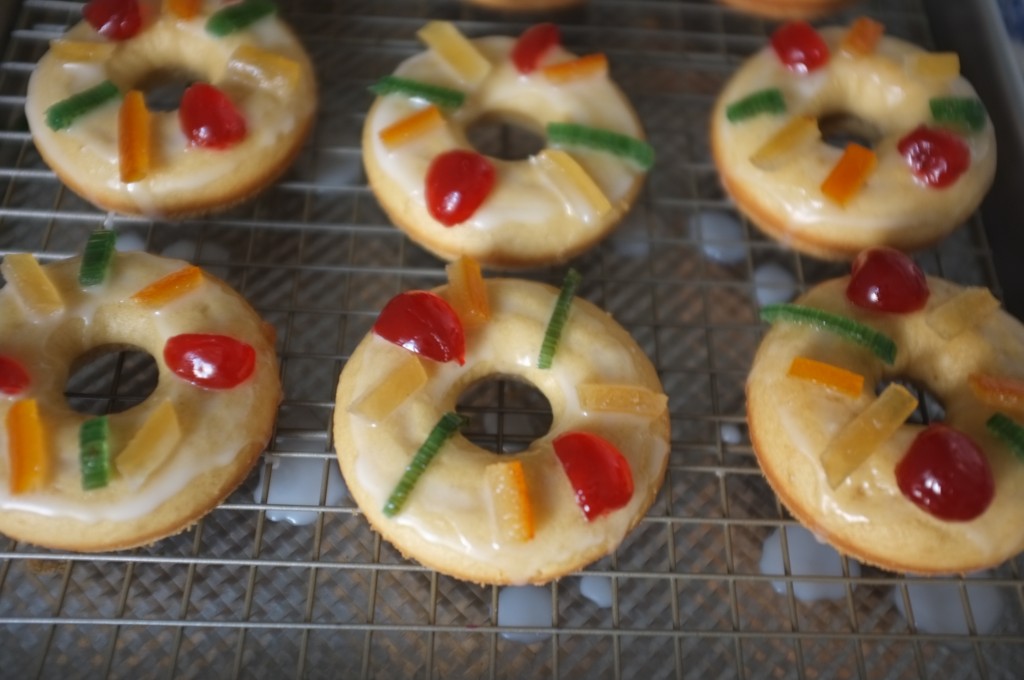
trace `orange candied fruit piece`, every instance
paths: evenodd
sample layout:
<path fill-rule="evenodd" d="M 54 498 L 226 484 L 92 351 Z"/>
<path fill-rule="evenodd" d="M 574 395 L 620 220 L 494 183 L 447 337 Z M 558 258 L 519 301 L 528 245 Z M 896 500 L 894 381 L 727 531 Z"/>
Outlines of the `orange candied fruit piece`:
<path fill-rule="evenodd" d="M 39 412 L 37 400 L 33 399 L 23 399 L 13 403 L 7 413 L 5 426 L 8 433 L 10 474 L 9 487 L 12 494 L 26 493 L 40 489 L 46 482 L 49 476 L 50 462 L 46 446 L 45 435 Z"/>
<path fill-rule="evenodd" d="M 42 267 L 33 255 L 28 253 L 13 253 L 6 256 L 0 264 L 0 272 L 27 308 L 33 312 L 44 316 L 63 310 L 64 303 L 60 293 Z"/>
<path fill-rule="evenodd" d="M 507 541 L 522 542 L 531 540 L 535 533 L 535 524 L 532 504 L 529 496 L 523 463 L 519 459 L 506 462 L 497 462 L 486 466 L 484 472 L 485 480 L 491 494 L 499 535 Z"/>
<path fill-rule="evenodd" d="M 872 150 L 855 143 L 849 143 L 842 156 L 821 186 L 821 190 L 824 195 L 840 205 L 846 205 L 860 190 L 867 179 L 874 170 L 877 163 L 877 156 Z"/>
<path fill-rule="evenodd" d="M 137 182 L 145 178 L 149 173 L 151 158 L 151 116 L 145 102 L 144 94 L 139 90 L 130 90 L 125 96 L 120 109 L 118 121 L 118 143 L 121 181 L 127 183 Z"/>
<path fill-rule="evenodd" d="M 489 320 L 491 315 L 489 299 L 479 263 L 475 260 L 466 256 L 462 256 L 446 266 L 449 285 L 448 293 L 449 301 L 466 329 L 480 326 Z"/>
<path fill-rule="evenodd" d="M 637 386 L 614 384 L 595 384 L 588 383 L 577 386 L 577 395 L 583 412 L 614 412 L 653 418 L 660 416 L 666 410 L 668 399 L 666 395 Z"/>
<path fill-rule="evenodd" d="M 203 274 L 201 269 L 194 265 L 189 265 L 159 279 L 133 294 L 131 300 L 152 307 L 160 307 L 198 287 L 203 282 Z"/>
<path fill-rule="evenodd" d="M 405 144 L 443 125 L 445 121 L 439 109 L 433 104 L 392 124 L 380 131 L 379 136 L 384 145 L 391 149 Z"/>
<path fill-rule="evenodd" d="M 463 84 L 474 85 L 480 82 L 491 70 L 491 63 L 458 29 L 454 24 L 446 21 L 431 21 L 417 32 L 417 37 L 425 44 L 450 68 Z"/>
<path fill-rule="evenodd" d="M 855 397 L 860 395 L 863 389 L 864 376 L 831 364 L 801 356 L 797 356 L 793 360 L 787 372 L 788 376 L 809 381 L 832 388 L 844 394 Z"/>
<path fill-rule="evenodd" d="M 181 438 L 181 427 L 173 403 L 169 400 L 164 400 L 157 406 L 115 459 L 115 464 L 119 474 L 125 478 L 132 479 L 138 484 L 142 483 L 168 459 Z"/>
<path fill-rule="evenodd" d="M 284 99 L 292 95 L 301 77 L 301 68 L 298 62 L 288 57 L 248 44 L 243 44 L 233 51 L 227 65 L 229 75 L 236 80 L 267 90 L 279 98 Z"/>
<path fill-rule="evenodd" d="M 51 41 L 50 50 L 53 55 L 62 60 L 72 62 L 90 62 L 105 61 L 110 58 L 116 45 L 110 41 L 72 40 L 62 38 Z"/>
<path fill-rule="evenodd" d="M 164 6 L 166 10 L 181 19 L 192 19 L 200 13 L 204 0 L 165 0 Z"/>
<path fill-rule="evenodd" d="M 960 58 L 956 52 L 921 52 L 911 54 L 906 57 L 904 63 L 904 68 L 908 75 L 919 78 L 928 78 L 946 80 L 950 80 L 960 75 Z"/>
<path fill-rule="evenodd" d="M 978 373 L 968 375 L 968 385 L 976 397 L 985 404 L 994 408 L 1020 412 L 1024 412 L 1024 380 L 1017 378 Z"/>
<path fill-rule="evenodd" d="M 928 311 L 926 319 L 928 326 L 944 339 L 948 340 L 975 326 L 999 308 L 1000 304 L 987 287 L 968 287 L 958 293 L 953 297 Z"/>
<path fill-rule="evenodd" d="M 842 39 L 841 48 L 845 51 L 857 55 L 868 55 L 875 51 L 877 44 L 884 32 L 885 28 L 883 24 L 867 17 L 860 17 L 855 21 Z"/>
<path fill-rule="evenodd" d="M 591 77 L 607 75 L 608 69 L 608 63 L 606 55 L 602 53 L 594 53 L 569 61 L 550 65 L 543 68 L 542 73 L 549 81 L 559 84 Z"/>
<path fill-rule="evenodd" d="M 752 164 L 762 170 L 769 171 L 777 169 L 795 157 L 806 147 L 819 140 L 821 135 L 816 118 L 812 116 L 796 116 L 788 122 L 752 154 L 750 160 Z"/>
<path fill-rule="evenodd" d="M 402 352 L 399 362 L 380 382 L 366 390 L 349 408 L 349 412 L 366 419 L 372 423 L 379 423 L 383 421 L 413 394 L 426 384 L 428 376 L 419 358 L 411 352 Z"/>

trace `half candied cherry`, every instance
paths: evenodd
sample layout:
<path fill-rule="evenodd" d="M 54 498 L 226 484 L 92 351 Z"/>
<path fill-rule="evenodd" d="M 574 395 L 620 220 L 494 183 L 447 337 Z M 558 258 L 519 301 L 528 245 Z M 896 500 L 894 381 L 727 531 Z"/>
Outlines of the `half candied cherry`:
<path fill-rule="evenodd" d="M 981 515 L 988 507 L 994 497 L 994 481 L 991 468 L 985 455 L 974 441 L 965 434 L 944 424 L 931 424 L 915 438 L 908 451 L 895 468 L 897 482 L 902 494 L 926 512 L 945 521 L 969 521 Z"/>
<path fill-rule="evenodd" d="M 453 226 L 469 220 L 494 188 L 496 173 L 494 166 L 487 158 L 476 152 L 465 150 L 453 150 L 441 154 L 434 159 L 428 169 L 425 188 L 427 207 L 432 217 L 445 226 Z"/>
<path fill-rule="evenodd" d="M 456 361 L 461 365 L 465 363 L 465 335 L 463 326 L 457 314 L 447 301 L 431 291 L 407 291 L 392 298 L 382 310 L 373 328 L 375 334 L 410 351 L 439 362 Z"/>
<path fill-rule="evenodd" d="M 893 248 L 878 247 L 862 251 L 852 263 L 850 279 L 846 291 L 847 299 L 856 306 L 875 311 L 891 313 L 908 313 L 924 308 L 930 294 L 924 273 L 909 256 Z"/>

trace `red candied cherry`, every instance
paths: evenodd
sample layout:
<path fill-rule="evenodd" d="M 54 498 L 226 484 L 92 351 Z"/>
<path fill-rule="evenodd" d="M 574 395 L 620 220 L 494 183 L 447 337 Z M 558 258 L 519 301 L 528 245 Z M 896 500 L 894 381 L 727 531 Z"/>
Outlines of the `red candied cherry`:
<path fill-rule="evenodd" d="M 600 516 L 625 506 L 631 500 L 634 490 L 634 483 L 629 463 L 618 449 L 608 441 L 594 434 L 582 432 L 569 432 L 554 439 L 552 444 L 556 454 L 564 469 L 576 494 L 576 500 L 588 521 L 592 521 Z"/>
<path fill-rule="evenodd" d="M 29 374 L 21 364 L 13 359 L 5 356 L 0 356 L 0 393 L 12 396 L 18 395 L 27 389 L 31 381 Z"/>
<path fill-rule="evenodd" d="M 829 59 L 829 48 L 821 36 L 815 29 L 805 22 L 800 21 L 785 24 L 777 29 L 771 36 L 771 44 L 780 60 L 788 69 L 797 73 L 804 74 L 811 72 L 825 65 Z"/>
<path fill-rule="evenodd" d="M 251 376 L 255 367 L 255 350 L 248 344 L 227 336 L 212 334 L 181 334 L 168 339 L 164 349 L 164 360 L 171 371 L 180 377 L 200 387 L 211 389 L 229 389 L 240 385 Z"/>
<path fill-rule="evenodd" d="M 970 150 L 966 143 L 956 135 L 950 132 L 921 125 L 899 140 L 897 147 L 900 153 L 905 159 L 915 177 L 928 187 L 943 188 L 955 182 L 970 167 Z"/>
<path fill-rule="evenodd" d="M 462 324 L 452 306 L 437 294 L 427 291 L 407 291 L 392 298 L 382 310 L 373 328 L 375 334 L 408 350 L 439 362 L 455 360 L 461 365 L 465 363 L 465 336 Z"/>
<path fill-rule="evenodd" d="M 235 145 L 244 139 L 247 133 L 246 121 L 227 95 L 217 88 L 207 83 L 195 83 L 185 90 L 179 106 L 179 119 L 182 130 L 193 146 L 214 149 L 224 149 Z"/>
<path fill-rule="evenodd" d="M 434 219 L 446 226 L 454 226 L 471 218 L 493 189 L 496 173 L 493 165 L 487 158 L 473 151 L 453 150 L 441 154 L 434 159 L 429 167 L 426 178 L 426 198 L 428 210 Z"/>
<path fill-rule="evenodd" d="M 142 27 L 143 20 L 138 0 L 92 0 L 83 7 L 82 13 L 85 19 L 97 32 L 110 40 L 117 41 L 127 40 L 138 34 Z"/>
<path fill-rule="evenodd" d="M 896 466 L 895 472 L 898 485 L 903 494 L 922 509 L 937 518 L 948 521 L 969 521 L 983 513 L 992 500 L 994 493 L 993 475 L 986 457 L 976 443 L 963 433 L 943 424 L 931 424 L 914 439 L 909 450 Z"/>
<path fill-rule="evenodd" d="M 540 61 L 549 50 L 560 44 L 560 31 L 556 25 L 549 23 L 543 23 L 531 27 L 520 36 L 512 50 L 511 59 L 518 71 L 522 74 L 529 74 L 537 69 Z"/>
<path fill-rule="evenodd" d="M 924 273 L 910 257 L 894 248 L 879 247 L 862 251 L 852 263 L 850 279 L 846 291 L 847 299 L 856 306 L 875 311 L 891 313 L 908 313 L 924 308 L 930 294 Z"/>

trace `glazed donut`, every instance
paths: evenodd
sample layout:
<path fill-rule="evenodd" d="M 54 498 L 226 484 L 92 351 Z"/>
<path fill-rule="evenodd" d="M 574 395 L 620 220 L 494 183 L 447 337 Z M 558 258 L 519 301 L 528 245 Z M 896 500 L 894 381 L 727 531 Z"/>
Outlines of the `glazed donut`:
<path fill-rule="evenodd" d="M 836 12 L 849 5 L 853 4 L 856 0 L 720 0 L 723 4 L 744 12 L 774 19 L 809 19 Z"/>
<path fill-rule="evenodd" d="M 277 16 L 271 0 L 247 0 L 231 5 L 205 0 L 194 17 L 182 18 L 170 8 L 187 3 L 169 1 L 162 10 L 151 0 L 92 0 L 83 10 L 86 18 L 53 43 L 34 69 L 27 88 L 26 114 L 36 148 L 58 177 L 76 193 L 102 209 L 159 218 L 181 218 L 223 209 L 253 196 L 283 173 L 297 155 L 312 125 L 317 99 L 312 64 L 297 38 Z M 186 90 L 176 111 L 147 111 L 141 93 L 176 77 L 197 81 Z M 135 25 L 122 34 L 113 25 Z"/>
<path fill-rule="evenodd" d="M 881 244 L 909 251 L 929 246 L 963 223 L 978 206 L 994 177 L 997 151 L 992 125 L 972 86 L 959 75 L 958 57 L 951 53 L 929 53 L 902 40 L 882 35 L 882 25 L 862 18 L 849 30 L 833 27 L 816 31 L 805 23 L 786 24 L 773 34 L 772 44 L 748 60 L 729 80 L 716 102 L 711 123 L 712 151 L 724 187 L 742 212 L 766 234 L 802 252 L 828 259 L 852 259 L 860 250 Z M 830 122 L 844 119 L 861 130 L 844 130 L 869 138 L 871 149 L 851 142 L 844 151 L 821 140 Z"/>
<path fill-rule="evenodd" d="M 410 58 L 372 88 L 378 95 L 365 120 L 362 143 L 364 163 L 371 187 L 392 221 L 416 242 L 445 260 L 465 255 L 493 268 L 520 268 L 564 261 L 590 247 L 612 230 L 632 203 L 654 158 L 635 113 L 618 87 L 608 77 L 605 56 L 597 53 L 578 59 L 560 46 L 558 28 L 551 24 L 536 25 L 517 39 L 499 36 L 466 40 L 451 23 L 432 22 L 418 33 L 431 48 Z M 479 120 L 494 119 L 513 121 L 546 136 L 549 147 L 524 160 L 493 159 L 473 151 L 466 130 Z"/>
<path fill-rule="evenodd" d="M 269 440 L 281 392 L 272 330 L 229 285 L 185 262 L 142 253 L 113 253 L 108 231 L 95 234 L 84 255 L 40 266 L 30 254 L 9 254 L 0 265 L 6 284 L 0 292 L 0 417 L 5 426 L 0 445 L 0 532 L 13 538 L 46 547 L 88 552 L 124 549 L 144 545 L 186 529 L 222 500 L 248 475 Z M 157 364 L 158 384 L 148 399 L 124 411 L 95 419 L 72 409 L 65 396 L 65 384 L 76 362 L 110 348 L 135 348 L 147 352 Z M 103 281 L 83 286 L 79 276 L 99 268 Z"/>
<path fill-rule="evenodd" d="M 747 384 L 747 413 L 753 450 L 768 481 L 792 515 L 820 538 L 861 561 L 895 571 L 928 574 L 967 572 L 998 564 L 1024 549 L 1024 527 L 1016 520 L 1024 497 L 1024 410 L 1024 326 L 1002 310 L 986 288 L 965 288 L 940 278 L 925 277 L 906 255 L 891 249 L 875 249 L 858 256 L 851 275 L 817 285 L 793 304 L 764 308 L 762 316 L 775 322 L 757 351 Z M 941 408 L 927 407 L 903 382 L 922 387 L 939 401 Z M 916 424 L 926 410 L 930 425 Z M 846 332 L 856 335 L 864 345 L 852 343 Z M 918 418 L 906 419 L 917 408 Z"/>
<path fill-rule="evenodd" d="M 628 333 L 600 309 L 581 299 L 565 298 L 571 305 L 551 368 L 540 368 L 539 355 L 559 292 L 545 284 L 511 279 L 493 279 L 486 282 L 490 319 L 466 330 L 463 339 L 447 343 L 462 349 L 437 356 L 448 361 L 423 358 L 394 343 L 414 348 L 414 333 L 398 338 L 391 332 L 418 319 L 449 318 L 435 327 L 450 329 L 431 337 L 461 337 L 462 327 L 447 301 L 456 299 L 452 286 L 401 294 L 385 307 L 372 332 L 363 339 L 343 368 L 337 393 L 334 438 L 341 469 L 350 491 L 372 526 L 404 554 L 431 568 L 467 581 L 492 584 L 543 583 L 580 568 L 614 550 L 649 507 L 663 482 L 669 448 L 668 404 L 653 366 Z M 448 440 L 409 492 L 399 512 L 388 512 L 407 467 L 415 467 L 419 449 L 438 422 L 452 418 L 459 396 L 472 384 L 498 375 L 534 385 L 549 401 L 552 413 L 551 429 L 519 453 L 500 455 L 479 447 L 458 433 Z M 411 393 L 390 410 L 367 406 L 386 385 L 412 385 Z M 515 513 L 507 509 L 514 478 L 522 501 Z M 573 456 L 582 456 L 584 470 L 574 467 Z M 597 395 L 605 386 L 619 398 Z M 420 305 L 431 308 L 430 313 L 417 313 Z"/>

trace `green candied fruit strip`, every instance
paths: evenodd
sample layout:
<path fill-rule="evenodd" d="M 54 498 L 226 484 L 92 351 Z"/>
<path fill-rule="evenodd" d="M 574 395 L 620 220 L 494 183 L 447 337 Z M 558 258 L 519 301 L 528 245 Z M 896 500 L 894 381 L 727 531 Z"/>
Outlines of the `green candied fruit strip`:
<path fill-rule="evenodd" d="M 986 421 L 986 428 L 998 439 L 1007 445 L 1017 457 L 1024 461 L 1024 428 L 1008 416 L 998 411 Z"/>
<path fill-rule="evenodd" d="M 936 122 L 964 127 L 973 132 L 981 131 L 986 125 L 987 114 L 983 104 L 978 98 L 970 97 L 940 97 L 931 99 L 929 103 L 932 116 Z"/>
<path fill-rule="evenodd" d="M 91 490 L 104 487 L 109 483 L 111 470 L 110 459 L 109 434 L 109 424 L 107 415 L 87 420 L 81 425 L 79 434 L 80 464 L 82 476 L 82 489 Z"/>
<path fill-rule="evenodd" d="M 546 329 L 537 365 L 541 369 L 549 369 L 552 364 L 555 352 L 565 325 L 575 293 L 581 279 L 580 273 L 573 268 L 567 272 Z"/>
<path fill-rule="evenodd" d="M 412 98 L 419 98 L 448 109 L 454 109 L 459 107 L 465 102 L 465 94 L 457 90 L 390 75 L 382 78 L 369 87 L 370 91 L 379 96 L 391 94 L 398 94 Z"/>
<path fill-rule="evenodd" d="M 45 119 L 48 126 L 55 131 L 70 127 L 76 119 L 100 107 L 110 101 L 119 97 L 121 93 L 117 86 L 113 82 L 106 80 L 97 85 L 71 96 L 52 105 L 45 111 Z"/>
<path fill-rule="evenodd" d="M 782 92 L 777 88 L 769 88 L 757 91 L 737 101 L 730 104 L 726 107 L 726 118 L 731 122 L 739 122 L 763 113 L 782 114 L 786 112 L 787 108 Z"/>
<path fill-rule="evenodd" d="M 631 160 L 645 170 L 653 166 L 655 158 L 654 148 L 642 140 L 626 135 L 607 130 L 570 123 L 549 123 L 546 132 L 549 141 L 555 144 L 567 146 L 581 146 L 605 152 Z"/>
<path fill-rule="evenodd" d="M 780 321 L 810 325 L 836 334 L 869 349 L 887 364 L 894 364 L 897 351 L 896 343 L 887 335 L 847 317 L 834 314 L 819 309 L 793 304 L 774 304 L 763 307 L 760 312 L 760 318 L 767 323 L 775 323 Z"/>
<path fill-rule="evenodd" d="M 91 233 L 83 252 L 79 274 L 79 283 L 83 286 L 91 286 L 100 284 L 105 280 L 115 251 L 116 232 L 109 230 L 102 229 Z"/>
<path fill-rule="evenodd" d="M 276 12 L 278 7 L 270 0 L 245 0 L 240 3 L 222 8 L 210 16 L 205 26 L 207 32 L 217 37 L 222 37 L 245 29 L 261 19 Z"/>
<path fill-rule="evenodd" d="M 401 511 L 408 497 L 418 480 L 445 442 L 449 439 L 467 422 L 465 418 L 453 412 L 446 412 L 432 429 L 423 445 L 419 448 L 412 460 L 407 466 L 401 478 L 391 493 L 383 509 L 385 516 L 392 517 Z"/>

